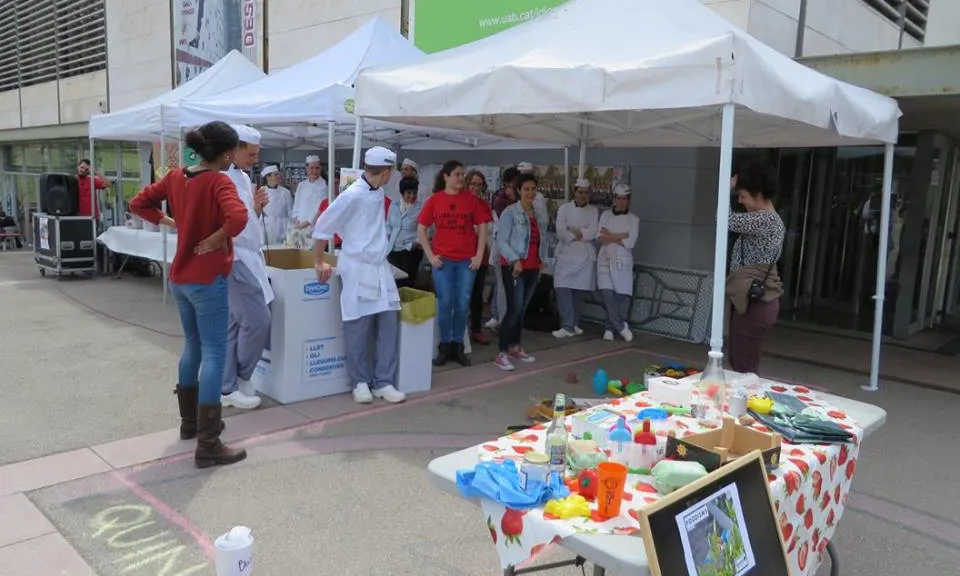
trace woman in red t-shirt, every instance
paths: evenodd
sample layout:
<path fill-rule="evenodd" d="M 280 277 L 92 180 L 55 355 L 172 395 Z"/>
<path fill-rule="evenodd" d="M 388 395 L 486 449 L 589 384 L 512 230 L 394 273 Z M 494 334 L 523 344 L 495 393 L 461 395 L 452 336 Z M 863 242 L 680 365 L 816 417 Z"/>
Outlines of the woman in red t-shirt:
<path fill-rule="evenodd" d="M 466 332 L 466 322 L 475 274 L 482 264 L 486 245 L 487 225 L 492 219 L 490 210 L 482 200 L 464 188 L 464 171 L 462 163 L 452 160 L 446 162 L 437 176 L 433 194 L 425 203 L 418 218 L 418 238 L 431 265 L 438 310 L 437 314 L 440 336 L 439 353 L 433 364 L 441 366 L 452 358 L 465 367 L 471 363 L 464 352 L 463 339 Z M 435 228 L 432 243 L 426 232 L 431 226 Z"/>
<path fill-rule="evenodd" d="M 221 418 L 221 386 L 226 354 L 229 313 L 227 280 L 233 265 L 232 238 L 241 233 L 247 224 L 248 212 L 230 178 L 221 172 L 229 167 L 238 144 L 238 134 L 230 125 L 218 121 L 206 124 L 186 135 L 184 142 L 201 157 L 200 165 L 170 171 L 164 178 L 142 190 L 130 203 L 131 212 L 150 222 L 178 228 L 177 247 L 170 270 L 170 286 L 176 301 L 184 333 L 184 346 L 179 363 L 179 382 L 176 389 L 181 419 L 180 437 L 184 439 L 197 438 L 195 464 L 200 467 L 231 464 L 246 458 L 246 451 L 228 448 L 219 440 L 223 425 Z M 176 222 L 161 211 L 163 201 L 168 203 Z"/>
<path fill-rule="evenodd" d="M 500 216 L 497 237 L 497 246 L 501 256 L 500 260 L 502 285 L 507 306 L 499 328 L 499 350 L 494 363 L 503 370 L 511 371 L 515 369 L 511 359 L 528 363 L 536 360 L 522 349 L 521 340 L 524 315 L 538 283 L 540 273 L 545 267 L 547 245 L 544 235 L 547 230 L 548 222 L 539 218 L 534 206 L 538 183 L 533 174 L 522 174 L 515 180 L 515 186 L 520 198 L 518 202 L 507 207 Z"/>

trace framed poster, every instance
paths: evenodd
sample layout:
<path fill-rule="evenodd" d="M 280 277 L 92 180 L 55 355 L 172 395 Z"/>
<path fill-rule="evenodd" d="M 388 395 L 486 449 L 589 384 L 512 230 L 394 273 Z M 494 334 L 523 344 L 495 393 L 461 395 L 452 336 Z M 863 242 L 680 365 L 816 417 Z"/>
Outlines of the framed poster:
<path fill-rule="evenodd" d="M 253 63 L 262 66 L 262 0 L 172 0 L 173 39 L 174 88 L 190 80 L 210 67 L 233 50 L 241 52 Z"/>
<path fill-rule="evenodd" d="M 790 576 L 786 551 L 775 513 L 761 451 L 755 451 L 670 494 L 640 511 L 640 520 L 650 572 L 654 576 Z"/>

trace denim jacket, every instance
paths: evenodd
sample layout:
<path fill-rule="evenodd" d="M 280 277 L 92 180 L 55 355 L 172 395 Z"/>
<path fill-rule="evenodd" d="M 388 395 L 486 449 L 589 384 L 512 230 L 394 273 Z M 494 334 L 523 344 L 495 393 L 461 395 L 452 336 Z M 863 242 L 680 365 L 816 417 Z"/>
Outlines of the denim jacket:
<path fill-rule="evenodd" d="M 525 259 L 528 255 L 531 234 L 530 217 L 523 209 L 521 204 L 518 202 L 507 207 L 500 216 L 498 229 L 496 235 L 497 247 L 501 255 L 509 262 Z M 549 223 L 538 210 L 534 210 L 540 233 L 539 255 L 541 260 L 545 262 L 548 257 L 548 245 L 547 232 Z"/>
<path fill-rule="evenodd" d="M 417 220 L 423 205 L 419 202 L 412 204 L 402 215 L 400 209 L 401 201 L 393 201 L 390 206 L 387 221 L 387 232 L 390 251 L 410 250 L 417 241 L 418 224 Z"/>

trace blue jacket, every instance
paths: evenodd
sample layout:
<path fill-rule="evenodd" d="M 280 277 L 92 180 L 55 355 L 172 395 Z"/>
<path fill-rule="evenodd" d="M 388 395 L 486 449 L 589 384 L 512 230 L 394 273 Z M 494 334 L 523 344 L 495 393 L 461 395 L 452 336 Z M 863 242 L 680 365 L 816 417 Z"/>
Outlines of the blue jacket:
<path fill-rule="evenodd" d="M 496 239 L 499 252 L 509 263 L 524 259 L 528 256 L 531 232 L 530 217 L 523 209 L 521 203 L 518 202 L 507 207 L 500 216 Z M 540 234 L 539 254 L 541 261 L 545 262 L 548 257 L 548 245 L 547 232 L 549 223 L 539 211 L 533 210 L 538 223 Z"/>
<path fill-rule="evenodd" d="M 417 240 L 418 224 L 417 220 L 422 208 L 422 204 L 417 202 L 409 207 L 405 213 L 401 214 L 399 201 L 393 201 L 390 206 L 387 221 L 387 232 L 389 244 L 391 251 L 410 250 Z"/>

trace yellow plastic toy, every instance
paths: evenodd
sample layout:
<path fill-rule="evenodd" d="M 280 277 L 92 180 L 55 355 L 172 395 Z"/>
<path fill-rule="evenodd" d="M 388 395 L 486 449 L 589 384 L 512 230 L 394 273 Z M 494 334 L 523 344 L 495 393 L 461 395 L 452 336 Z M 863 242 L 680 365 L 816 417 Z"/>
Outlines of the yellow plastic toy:
<path fill-rule="evenodd" d="M 607 390 L 608 393 L 617 396 L 623 396 L 623 392 L 622 388 L 623 384 L 620 380 L 613 379 L 608 381 Z"/>
<path fill-rule="evenodd" d="M 588 502 L 583 496 L 577 495 L 572 495 L 562 499 L 556 499 L 548 501 L 544 508 L 545 513 L 560 519 L 566 520 L 577 517 L 590 517 L 590 510 Z"/>
<path fill-rule="evenodd" d="M 774 401 L 770 398 L 759 396 L 751 396 L 748 400 L 747 405 L 748 409 L 760 414 L 766 415 L 770 413 L 774 405 Z"/>

